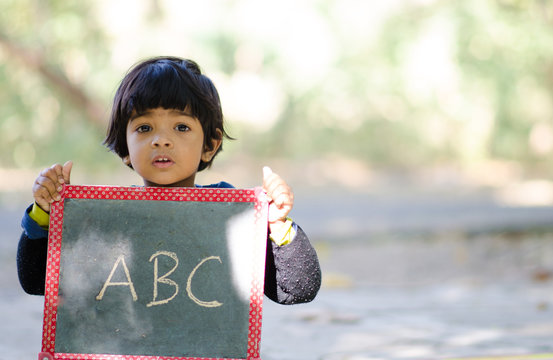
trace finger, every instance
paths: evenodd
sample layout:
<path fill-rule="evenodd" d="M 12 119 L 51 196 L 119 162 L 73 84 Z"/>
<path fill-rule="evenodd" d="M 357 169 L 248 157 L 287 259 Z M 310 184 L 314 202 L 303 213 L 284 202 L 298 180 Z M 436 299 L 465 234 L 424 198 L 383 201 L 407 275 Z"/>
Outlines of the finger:
<path fill-rule="evenodd" d="M 264 167 L 263 170 L 263 187 L 267 192 L 269 188 L 269 185 L 273 182 L 274 182 L 277 177 L 272 171 L 269 167 Z"/>
<path fill-rule="evenodd" d="M 50 208 L 50 204 L 54 202 L 54 199 L 51 194 L 47 187 L 43 186 L 40 183 L 36 182 L 33 186 L 33 197 L 35 201 L 44 211 L 49 212 Z"/>
<path fill-rule="evenodd" d="M 33 188 L 33 192 L 35 197 L 43 198 L 47 201 L 52 202 L 51 200 L 57 200 L 59 196 L 59 191 L 61 191 L 62 187 L 58 182 L 53 180 L 47 176 L 39 176 L 36 180 Z"/>
<path fill-rule="evenodd" d="M 34 188 L 39 185 L 35 183 L 33 187 L 33 195 L 35 203 L 46 212 L 50 212 L 50 207 L 51 201 L 52 203 L 50 194 L 46 191 L 46 196 L 44 196 L 44 189 L 41 190 L 40 188 L 37 190 Z"/>
<path fill-rule="evenodd" d="M 60 183 L 60 179 L 63 179 L 63 175 L 61 175 L 62 169 L 61 165 L 56 164 L 48 168 L 43 170 L 39 175 L 35 181 L 35 183 L 33 186 L 33 196 L 40 201 L 40 199 L 44 199 L 46 201 L 51 203 L 55 200 L 58 200 L 62 197 L 58 194 L 62 189 L 62 184 Z"/>
<path fill-rule="evenodd" d="M 284 184 L 285 185 L 286 184 L 282 178 L 277 174 L 271 172 L 264 176 L 263 187 L 265 191 L 269 194 L 270 193 L 274 193 L 278 187 Z"/>
<path fill-rule="evenodd" d="M 70 176 L 73 164 L 73 162 L 72 161 L 68 161 L 63 165 L 62 170 L 62 174 L 64 181 L 65 184 L 70 184 Z"/>
<path fill-rule="evenodd" d="M 286 192 L 279 192 L 273 195 L 272 200 L 275 205 L 279 208 L 282 208 L 286 206 L 293 206 L 293 195 L 294 194 L 289 191 L 284 191 Z"/>
<path fill-rule="evenodd" d="M 289 198 L 289 201 L 293 202 L 293 193 L 290 187 L 281 177 L 276 174 L 271 172 L 272 173 L 265 173 L 264 184 L 264 189 L 270 199 L 280 205 L 286 202 L 286 199 Z"/>
<path fill-rule="evenodd" d="M 263 178 L 265 179 L 267 178 L 273 173 L 270 167 L 266 166 L 264 166 L 263 169 Z"/>
<path fill-rule="evenodd" d="M 61 184 L 65 183 L 64 174 L 64 170 L 62 165 L 60 164 L 55 164 L 51 166 L 51 169 L 53 169 L 57 178 L 57 182 L 60 184 Z"/>
<path fill-rule="evenodd" d="M 275 184 L 274 187 L 272 185 L 270 188 L 267 192 L 268 195 L 275 204 L 281 204 L 285 202 L 292 196 L 291 193 L 292 193 L 290 188 L 286 185 L 282 183 L 278 183 L 280 184 Z"/>
<path fill-rule="evenodd" d="M 60 164 L 55 164 L 48 168 L 43 170 L 39 175 L 37 179 L 37 183 L 42 184 L 40 185 L 46 186 L 51 190 L 53 186 L 54 191 L 61 191 L 61 184 L 63 184 L 63 180 L 62 167 Z"/>
<path fill-rule="evenodd" d="M 63 184 L 64 183 L 63 174 L 63 169 L 62 165 L 58 164 L 54 164 L 49 168 L 50 170 L 45 173 L 46 175 L 54 181 L 59 184 Z"/>
<path fill-rule="evenodd" d="M 273 182 L 269 183 L 265 189 L 267 193 L 268 197 L 274 201 L 278 201 L 277 199 L 284 197 L 282 196 L 288 197 L 292 197 L 293 193 L 290 187 L 284 182 L 280 180 Z"/>
<path fill-rule="evenodd" d="M 284 221 L 285 221 L 292 208 L 292 207 L 288 205 L 281 207 L 283 208 L 279 208 L 274 204 L 270 204 L 269 209 L 269 222 Z"/>
<path fill-rule="evenodd" d="M 280 221 L 284 221 L 291 211 L 293 207 L 294 197 L 293 193 L 286 186 L 286 191 L 276 191 L 276 193 L 272 194 L 272 200 L 269 207 L 269 221 L 272 222 Z"/>

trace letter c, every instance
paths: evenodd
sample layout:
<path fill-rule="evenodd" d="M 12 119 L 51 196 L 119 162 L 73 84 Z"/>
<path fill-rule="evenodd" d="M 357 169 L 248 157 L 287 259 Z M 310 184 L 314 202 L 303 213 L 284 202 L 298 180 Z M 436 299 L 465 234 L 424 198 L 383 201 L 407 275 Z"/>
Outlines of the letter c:
<path fill-rule="evenodd" d="M 224 304 L 215 300 L 211 301 L 203 301 L 194 296 L 191 289 L 191 285 L 192 279 L 199 268 L 201 266 L 206 262 L 210 260 L 218 260 L 222 265 L 222 262 L 219 256 L 212 256 L 205 258 L 201 261 L 196 266 L 192 271 L 189 276 L 187 282 L 186 290 L 188 295 L 190 299 L 200 306 L 207 307 L 218 307 Z"/>

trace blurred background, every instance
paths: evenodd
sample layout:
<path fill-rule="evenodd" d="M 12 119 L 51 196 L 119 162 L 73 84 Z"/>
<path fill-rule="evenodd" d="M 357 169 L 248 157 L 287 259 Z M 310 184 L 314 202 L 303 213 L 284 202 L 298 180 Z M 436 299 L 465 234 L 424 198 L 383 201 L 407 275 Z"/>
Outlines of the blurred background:
<path fill-rule="evenodd" d="M 398 359 L 553 353 L 553 182 L 553 3 L 542 0 L 394 0 L 384 1 L 345 0 L 265 1 L 241 0 L 167 1 L 159 0 L 74 1 L 2 0 L 0 7 L 0 211 L 4 231 L 0 240 L 2 276 L 0 359 L 32 359 L 40 347 L 41 298 L 27 297 L 18 287 L 14 261 L 22 211 L 32 200 L 31 187 L 39 171 L 52 164 L 73 160 L 72 184 L 142 185 L 140 179 L 102 146 L 113 96 L 121 78 L 134 63 L 151 56 L 172 55 L 195 59 L 219 89 L 228 132 L 238 140 L 226 142 L 212 169 L 199 173 L 199 184 L 226 180 L 241 188 L 260 185 L 262 165 L 269 165 L 295 188 L 296 202 L 293 215 L 309 234 L 318 251 L 325 276 L 321 296 L 312 304 L 285 309 L 267 303 L 262 354 L 267 359 Z M 295 336 L 285 346 L 277 339 L 283 327 Z"/>

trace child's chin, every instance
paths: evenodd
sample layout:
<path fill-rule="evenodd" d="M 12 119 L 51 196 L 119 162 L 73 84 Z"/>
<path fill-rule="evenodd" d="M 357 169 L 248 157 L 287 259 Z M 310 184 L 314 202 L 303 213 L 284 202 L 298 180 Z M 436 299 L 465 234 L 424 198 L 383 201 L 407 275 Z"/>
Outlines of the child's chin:
<path fill-rule="evenodd" d="M 182 184 L 182 181 L 177 181 L 179 180 L 175 181 L 148 181 L 147 183 L 148 185 L 146 186 L 159 187 L 182 187 L 187 186 Z"/>
<path fill-rule="evenodd" d="M 147 180 L 144 182 L 146 186 L 153 187 L 167 187 L 171 185 L 171 183 L 166 181 L 157 181 Z"/>

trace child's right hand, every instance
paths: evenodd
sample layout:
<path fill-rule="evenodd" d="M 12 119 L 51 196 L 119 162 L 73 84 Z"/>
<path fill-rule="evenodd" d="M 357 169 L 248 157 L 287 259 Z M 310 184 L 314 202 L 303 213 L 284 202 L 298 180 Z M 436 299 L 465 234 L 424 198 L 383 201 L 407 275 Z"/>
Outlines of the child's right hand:
<path fill-rule="evenodd" d="M 49 213 L 51 204 L 52 203 L 61 199 L 60 193 L 63 187 L 63 184 L 70 184 L 70 173 L 73 165 L 72 161 L 68 161 L 63 166 L 59 164 L 55 164 L 50 167 L 43 170 L 36 179 L 33 188 L 33 196 L 37 205 L 45 211 Z"/>

